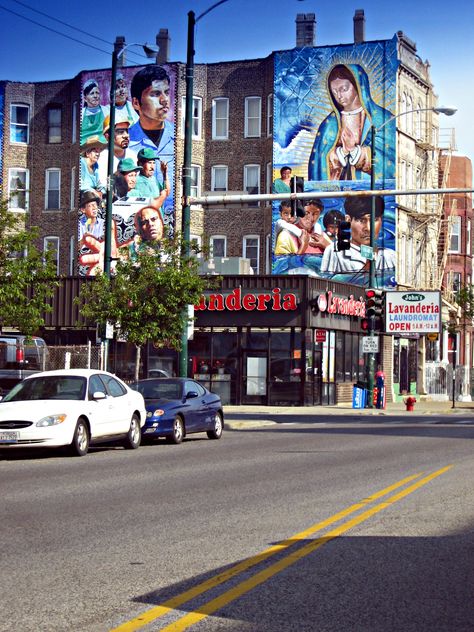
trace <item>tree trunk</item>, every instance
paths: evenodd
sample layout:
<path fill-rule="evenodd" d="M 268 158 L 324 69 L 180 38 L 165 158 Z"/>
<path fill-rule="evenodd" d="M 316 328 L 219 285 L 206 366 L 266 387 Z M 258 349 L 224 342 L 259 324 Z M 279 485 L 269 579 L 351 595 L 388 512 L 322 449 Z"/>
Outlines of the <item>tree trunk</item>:
<path fill-rule="evenodd" d="M 135 381 L 139 381 L 139 374 L 141 355 L 141 346 L 136 345 L 136 355 L 135 374 Z"/>

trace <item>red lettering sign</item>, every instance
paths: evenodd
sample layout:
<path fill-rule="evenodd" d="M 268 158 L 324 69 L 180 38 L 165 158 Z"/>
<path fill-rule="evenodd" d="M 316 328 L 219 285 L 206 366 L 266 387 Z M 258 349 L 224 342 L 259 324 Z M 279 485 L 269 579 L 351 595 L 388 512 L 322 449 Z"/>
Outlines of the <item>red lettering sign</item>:
<path fill-rule="evenodd" d="M 270 293 L 254 293 L 250 292 L 243 294 L 241 288 L 236 288 L 229 294 L 225 295 L 221 293 L 212 293 L 201 296 L 199 304 L 194 307 L 195 311 L 221 311 L 225 310 L 232 311 L 239 311 L 243 310 L 248 311 L 294 311 L 298 309 L 297 296 L 293 293 L 289 293 L 283 294 L 281 288 L 273 288 Z"/>

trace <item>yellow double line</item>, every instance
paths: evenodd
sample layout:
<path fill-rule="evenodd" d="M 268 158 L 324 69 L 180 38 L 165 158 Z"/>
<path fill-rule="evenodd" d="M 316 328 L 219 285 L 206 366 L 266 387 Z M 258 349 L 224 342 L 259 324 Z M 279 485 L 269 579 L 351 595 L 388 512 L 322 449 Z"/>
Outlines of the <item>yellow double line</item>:
<path fill-rule="evenodd" d="M 453 465 L 448 465 L 420 479 L 422 472 L 407 477 L 328 518 L 250 558 L 245 560 L 184 592 L 145 612 L 133 619 L 115 628 L 110 632 L 133 632 L 178 608 L 192 599 L 224 583 L 265 560 L 352 514 L 363 509 L 368 505 L 415 480 L 419 480 L 376 505 L 366 510 L 322 536 L 291 552 L 285 557 L 228 590 L 216 598 L 200 606 L 198 612 L 191 612 L 170 625 L 162 628 L 162 632 L 181 632 L 225 606 L 317 549 L 407 496 L 450 469 Z"/>

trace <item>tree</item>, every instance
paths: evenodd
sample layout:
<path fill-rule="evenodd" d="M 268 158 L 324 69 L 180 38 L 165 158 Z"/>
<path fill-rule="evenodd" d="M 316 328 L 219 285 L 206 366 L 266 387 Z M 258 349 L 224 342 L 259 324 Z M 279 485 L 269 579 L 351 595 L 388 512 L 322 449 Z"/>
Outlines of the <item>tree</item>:
<path fill-rule="evenodd" d="M 38 229 L 34 227 L 25 228 L 24 223 L 18 214 L 8 210 L 8 202 L 3 199 L 0 203 L 0 331 L 5 327 L 17 328 L 21 332 L 31 337 L 44 323 L 44 314 L 52 311 L 50 300 L 58 283 L 56 268 L 51 252 L 41 252 L 35 245 L 35 241 L 38 237 Z"/>
<path fill-rule="evenodd" d="M 181 350 L 181 334 L 188 321 L 187 306 L 197 304 L 205 288 L 209 286 L 209 281 L 199 276 L 198 271 L 199 264 L 195 256 L 185 257 L 181 255 L 183 244 L 179 238 L 143 243 L 141 248 L 135 249 L 133 257 L 120 258 L 110 279 L 102 273 L 96 276 L 93 282 L 86 284 L 77 300 L 83 317 L 101 324 L 112 322 L 115 326 L 118 335 L 136 346 L 137 350 L 135 374 L 138 380 L 141 348 L 147 341 L 153 341 L 156 345 Z"/>

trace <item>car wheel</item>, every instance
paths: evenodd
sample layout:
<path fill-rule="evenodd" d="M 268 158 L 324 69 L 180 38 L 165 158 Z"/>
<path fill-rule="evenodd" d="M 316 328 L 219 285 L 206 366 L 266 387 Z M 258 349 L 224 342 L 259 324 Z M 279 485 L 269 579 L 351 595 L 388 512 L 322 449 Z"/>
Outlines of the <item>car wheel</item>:
<path fill-rule="evenodd" d="M 183 441 L 184 435 L 184 423 L 182 418 L 177 415 L 174 420 L 173 425 L 173 429 L 172 434 L 167 436 L 166 439 L 169 443 L 179 444 Z"/>
<path fill-rule="evenodd" d="M 216 412 L 215 417 L 214 415 L 213 429 L 207 432 L 208 439 L 216 440 L 221 438 L 223 430 L 223 420 L 221 412 Z"/>
<path fill-rule="evenodd" d="M 129 430 L 125 439 L 124 444 L 125 449 L 136 449 L 140 446 L 141 440 L 141 436 L 140 421 L 138 415 L 134 414 L 132 417 Z"/>
<path fill-rule="evenodd" d="M 70 445 L 70 452 L 72 456 L 77 456 L 81 457 L 86 455 L 88 451 L 90 442 L 90 438 L 89 431 L 87 424 L 84 419 L 79 419 L 76 425 L 72 441 Z"/>

